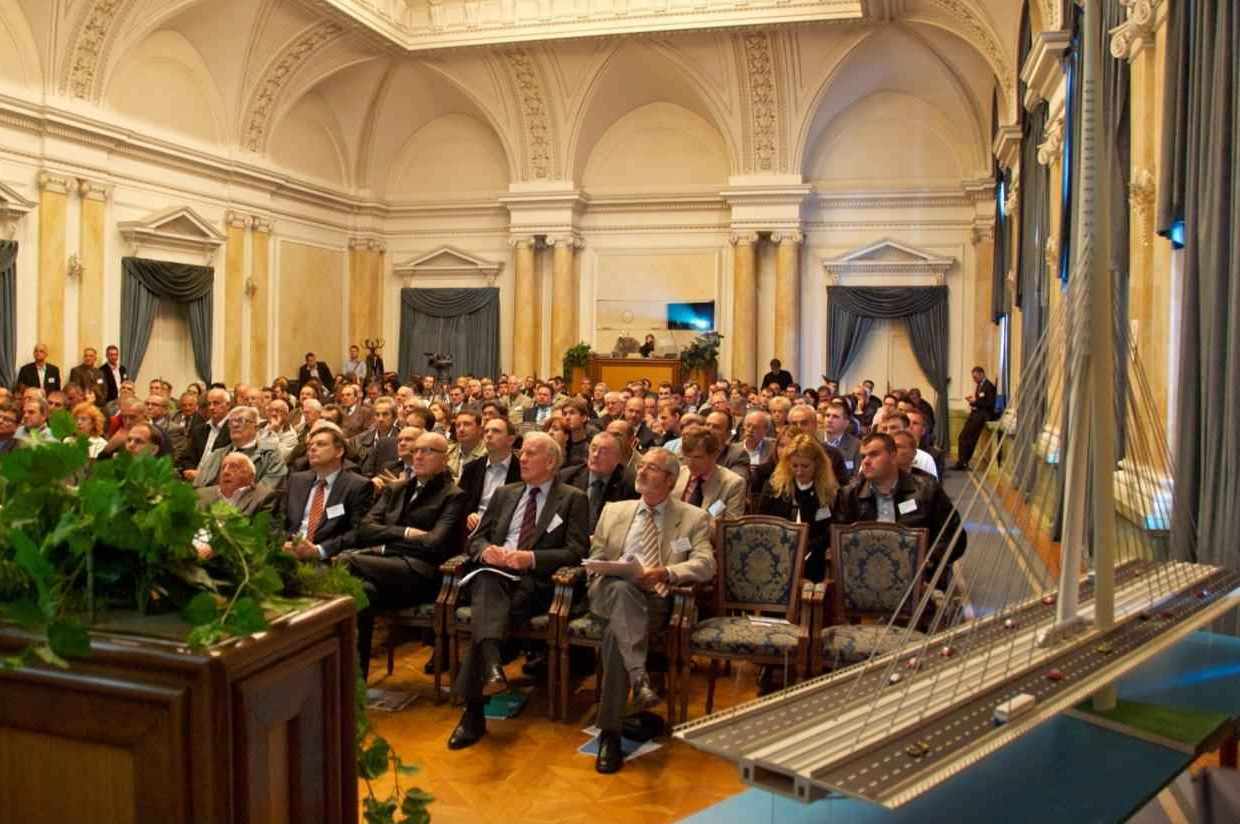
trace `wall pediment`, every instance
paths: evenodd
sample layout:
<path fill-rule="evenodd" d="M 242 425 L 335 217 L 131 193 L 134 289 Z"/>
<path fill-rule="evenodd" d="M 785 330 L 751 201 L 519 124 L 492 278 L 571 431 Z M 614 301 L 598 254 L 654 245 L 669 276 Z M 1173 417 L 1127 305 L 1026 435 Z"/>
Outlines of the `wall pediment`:
<path fill-rule="evenodd" d="M 824 260 L 823 265 L 830 282 L 838 286 L 842 278 L 851 275 L 882 275 L 897 278 L 902 275 L 909 276 L 933 276 L 936 283 L 943 284 L 948 272 L 957 261 L 953 258 L 940 256 L 890 239 L 884 239 L 859 248 L 838 257 Z"/>
<path fill-rule="evenodd" d="M 427 276 L 483 276 L 493 285 L 503 267 L 503 263 L 485 260 L 450 246 L 443 246 L 404 263 L 397 264 L 394 268 L 395 274 L 400 277 Z"/>
<path fill-rule="evenodd" d="M 0 237 L 7 239 L 11 238 L 15 231 L 16 223 L 36 206 L 35 202 L 27 200 L 15 190 L 0 182 Z"/>
<path fill-rule="evenodd" d="M 144 249 L 167 249 L 200 252 L 210 264 L 217 249 L 225 243 L 227 237 L 189 207 L 181 206 L 155 213 L 141 220 L 127 221 L 118 223 L 118 229 L 129 245 L 132 254 L 137 255 Z"/>

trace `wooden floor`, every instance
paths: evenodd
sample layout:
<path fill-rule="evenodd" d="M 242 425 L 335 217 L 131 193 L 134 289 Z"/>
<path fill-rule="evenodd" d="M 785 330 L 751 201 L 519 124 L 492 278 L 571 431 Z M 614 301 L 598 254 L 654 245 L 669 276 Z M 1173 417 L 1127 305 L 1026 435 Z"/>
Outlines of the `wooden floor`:
<path fill-rule="evenodd" d="M 593 679 L 575 682 L 578 689 L 570 710 L 571 722 L 554 722 L 547 720 L 545 685 L 533 686 L 530 701 L 515 720 L 488 721 L 488 735 L 472 748 L 452 753 L 445 745 L 461 711 L 447 702 L 435 705 L 431 678 L 421 674 L 429 649 L 412 643 L 399 649 L 394 674 L 387 678 L 381 655 L 375 659 L 369 686 L 413 692 L 418 696 L 414 704 L 399 713 L 371 712 L 375 725 L 404 759 L 417 764 L 422 771 L 406 781 L 435 795 L 431 819 L 438 824 L 475 824 L 494 821 L 509 824 L 596 824 L 676 821 L 743 790 L 734 766 L 668 738 L 659 751 L 627 763 L 619 773 L 605 776 L 595 773 L 593 758 L 576 752 L 589 738 L 580 731 L 593 722 Z M 756 670 L 742 666 L 717 682 L 715 707 L 720 710 L 756 696 Z M 690 719 L 704 715 L 705 675 L 694 673 L 689 708 Z M 520 659 L 508 668 L 509 679 L 520 679 Z"/>

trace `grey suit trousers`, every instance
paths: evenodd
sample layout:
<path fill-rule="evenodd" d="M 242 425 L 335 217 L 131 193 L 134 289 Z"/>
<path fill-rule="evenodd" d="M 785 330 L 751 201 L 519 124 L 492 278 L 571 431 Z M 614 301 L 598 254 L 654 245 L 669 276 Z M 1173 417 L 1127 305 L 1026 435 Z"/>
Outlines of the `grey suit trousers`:
<path fill-rule="evenodd" d="M 479 651 L 481 642 L 488 641 L 500 642 L 506 639 L 512 626 L 522 627 L 536 616 L 547 612 L 554 597 L 554 585 L 527 573 L 515 582 L 498 575 L 480 574 L 468 583 L 471 600 L 471 640 L 453 688 L 457 697 L 467 702 L 480 701 L 487 662 L 482 660 Z"/>
<path fill-rule="evenodd" d="M 589 587 L 590 612 L 608 621 L 601 646 L 602 680 L 598 725 L 601 730 L 619 732 L 622 726 L 623 713 L 630 686 L 630 680 L 645 672 L 649 633 L 652 628 L 661 628 L 670 616 L 671 599 L 641 589 L 629 581 L 613 577 L 601 577 Z"/>

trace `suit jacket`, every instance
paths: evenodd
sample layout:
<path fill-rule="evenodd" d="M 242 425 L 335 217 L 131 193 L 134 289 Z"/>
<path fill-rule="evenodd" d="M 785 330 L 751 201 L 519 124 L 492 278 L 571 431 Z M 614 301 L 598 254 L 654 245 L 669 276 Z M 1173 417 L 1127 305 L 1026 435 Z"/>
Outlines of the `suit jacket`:
<path fill-rule="evenodd" d="M 188 446 L 178 467 L 183 470 L 196 468 L 202 459 L 210 432 L 210 424 L 206 419 L 198 418 L 196 423 L 189 428 L 188 435 Z M 231 434 L 226 421 L 221 427 L 212 448 L 231 445 Z"/>
<path fill-rule="evenodd" d="M 603 510 L 608 504 L 618 501 L 632 500 L 639 497 L 635 487 L 635 473 L 633 469 L 623 464 L 618 464 L 606 481 L 603 490 Z M 560 470 L 560 480 L 584 492 L 589 500 L 589 468 L 585 464 Z M 593 528 L 597 530 L 597 523 Z"/>
<path fill-rule="evenodd" d="M 709 511 L 718 501 L 722 506 L 722 510 L 711 514 L 712 519 L 717 517 L 738 518 L 744 515 L 746 506 L 747 484 L 737 473 L 717 465 L 711 475 L 707 477 L 703 487 L 702 509 Z M 672 495 L 677 501 L 681 500 L 690 478 L 689 468 L 683 464 Z"/>
<path fill-rule="evenodd" d="M 467 515 L 478 511 L 483 493 L 486 469 L 489 459 L 487 454 L 467 462 L 462 469 L 458 484 L 465 496 L 465 511 Z M 510 458 L 503 486 L 521 481 L 519 461 L 517 456 L 514 452 Z"/>
<path fill-rule="evenodd" d="M 107 394 L 105 400 L 109 402 L 117 400 L 119 396 L 119 386 L 112 371 L 106 362 L 99 367 Z M 120 373 L 121 381 L 130 380 L 130 375 L 124 364 L 118 364 L 117 367 Z"/>
<path fill-rule="evenodd" d="M 329 558 L 357 545 L 357 528 L 368 513 L 373 496 L 373 487 L 369 480 L 354 472 L 342 469 L 331 489 L 326 502 L 324 517 L 316 531 L 315 542 Z M 278 516 L 275 520 L 286 534 L 292 535 L 299 531 L 307 505 L 318 475 L 313 469 L 288 475 L 277 501 Z M 327 511 L 338 505 L 343 506 L 343 513 L 332 517 Z"/>
<path fill-rule="evenodd" d="M 399 429 L 394 426 L 389 436 L 379 436 L 377 430 L 373 428 L 367 429 L 352 439 L 352 445 L 359 458 L 360 473 L 371 478 L 378 474 L 383 466 L 397 459 L 396 442 L 396 435 Z"/>
<path fill-rule="evenodd" d="M 299 369 L 299 382 L 302 387 L 312 379 L 317 379 L 325 389 L 331 389 L 334 384 L 334 377 L 331 371 L 324 362 L 316 361 L 316 368 L 313 373 L 304 363 Z"/>
<path fill-rule="evenodd" d="M 793 377 L 788 370 L 780 369 L 778 372 L 772 371 L 765 374 L 762 379 L 759 389 L 767 387 L 771 383 L 775 383 L 779 385 L 781 391 L 786 390 L 789 385 L 794 381 Z"/>
<path fill-rule="evenodd" d="M 356 543 L 360 548 L 384 544 L 384 554 L 402 557 L 424 577 L 437 578 L 439 564 L 460 552 L 464 536 L 465 496 L 446 471 L 432 478 L 415 495 L 416 479 L 404 480 L 388 485 L 374 502 L 357 530 Z M 407 540 L 404 531 L 408 527 L 422 530 L 425 534 Z"/>
<path fill-rule="evenodd" d="M 346 412 L 343 417 L 341 428 L 346 438 L 354 438 L 370 427 L 373 420 L 373 409 L 359 401 L 351 414 Z"/>
<path fill-rule="evenodd" d="M 750 483 L 750 465 L 748 453 L 742 444 L 732 443 L 726 445 L 717 460 L 718 464 L 732 471 L 741 477 L 747 487 Z"/>
<path fill-rule="evenodd" d="M 549 583 L 550 576 L 561 567 L 578 565 L 587 555 L 589 506 L 587 497 L 575 488 L 553 479 L 540 515 L 536 523 L 531 549 L 535 558 L 533 574 Z M 526 486 L 522 481 L 502 487 L 496 491 L 470 542 L 469 553 L 476 559 L 489 544 L 503 545 L 517 507 L 526 491 Z M 550 527 L 558 515 L 555 527 Z"/>
<path fill-rule="evenodd" d="M 540 406 L 532 405 L 525 407 L 522 413 L 522 421 L 526 423 L 539 423 L 537 416 Z M 545 407 L 547 416 L 552 411 L 552 407 Z"/>
<path fill-rule="evenodd" d="M 971 403 L 972 411 L 984 413 L 988 420 L 994 418 L 996 402 L 996 386 L 987 377 L 976 387 L 975 398 Z"/>
<path fill-rule="evenodd" d="M 774 438 L 768 437 L 763 439 L 761 446 L 761 460 L 756 464 L 748 463 L 749 457 L 743 440 L 737 442 L 747 461 L 748 494 L 752 497 L 757 495 L 761 492 L 764 482 L 770 475 L 776 462 L 776 442 Z"/>
<path fill-rule="evenodd" d="M 926 570 L 932 571 L 960 526 L 960 515 L 937 480 L 927 475 L 901 473 L 893 491 L 897 522 L 905 527 L 927 528 L 930 560 Z M 857 481 L 839 492 L 834 514 L 835 522 L 845 524 L 877 520 L 878 511 L 875 493 L 868 481 L 860 476 Z M 967 533 L 959 528 L 959 537 L 952 551 L 950 562 L 958 560 L 967 549 Z M 907 511 L 900 511 L 903 504 Z"/>
<path fill-rule="evenodd" d="M 709 581 L 714 577 L 716 569 L 714 553 L 711 542 L 711 519 L 704 510 L 682 502 L 670 495 L 666 502 L 660 539 L 660 564 L 668 568 L 672 584 Z M 619 560 L 623 555 L 628 534 L 641 504 L 641 500 L 626 500 L 610 504 L 604 508 L 591 542 L 590 558 L 600 560 Z"/>
<path fill-rule="evenodd" d="M 275 506 L 278 491 L 265 483 L 250 487 L 243 491 L 234 505 L 243 515 L 252 516 L 260 512 L 272 512 Z M 207 510 L 215 501 L 225 500 L 218 486 L 213 486 L 196 489 L 200 507 Z"/>
<path fill-rule="evenodd" d="M 85 391 L 103 385 L 104 381 L 99 367 L 89 367 L 84 364 L 79 364 L 71 369 L 68 382 L 79 386 Z"/>
<path fill-rule="evenodd" d="M 655 444 L 657 435 L 644 420 L 638 428 L 636 435 L 638 444 L 637 451 L 644 452 Z"/>
<path fill-rule="evenodd" d="M 217 484 L 224 460 L 231 452 L 241 452 L 249 457 L 255 465 L 256 474 L 255 483 L 266 483 L 275 487 L 288 473 L 287 467 L 276 448 L 263 441 L 256 441 L 253 447 L 245 449 L 240 448 L 230 442 L 226 445 L 215 449 L 205 457 L 193 482 L 195 487 L 203 487 Z"/>
<path fill-rule="evenodd" d="M 45 374 L 43 384 L 39 384 L 36 364 L 32 361 L 22 366 L 19 371 L 16 383 L 29 388 L 40 388 L 47 392 L 62 389 L 59 368 L 51 363 L 45 363 Z"/>
<path fill-rule="evenodd" d="M 850 479 L 860 468 L 860 439 L 846 432 L 840 439 L 838 447 L 834 447 L 824 444 L 824 448 L 837 450 L 842 458 L 847 475 Z M 832 457 L 834 463 L 834 457 L 828 453 Z"/>

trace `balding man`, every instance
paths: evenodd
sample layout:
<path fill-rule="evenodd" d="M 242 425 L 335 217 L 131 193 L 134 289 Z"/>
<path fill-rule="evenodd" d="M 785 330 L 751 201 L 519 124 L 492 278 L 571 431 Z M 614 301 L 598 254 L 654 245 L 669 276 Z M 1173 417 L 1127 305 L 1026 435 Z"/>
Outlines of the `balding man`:
<path fill-rule="evenodd" d="M 253 461 L 242 452 L 233 452 L 223 458 L 218 485 L 196 489 L 201 508 L 208 509 L 214 502 L 224 500 L 245 515 L 252 516 L 261 511 L 272 512 L 276 498 L 276 490 L 266 485 L 255 485 L 256 470 Z"/>
<path fill-rule="evenodd" d="M 417 438 L 412 450 L 413 478 L 388 483 L 358 528 L 357 546 L 377 549 L 346 555 L 346 562 L 351 572 L 361 580 L 369 600 L 369 606 L 358 614 L 358 636 L 359 654 L 364 677 L 368 672 L 374 615 L 378 611 L 409 606 L 433 600 L 439 588 L 439 565 L 459 552 L 464 539 L 465 495 L 453 482 L 446 468 L 447 441 L 440 433 L 424 433 Z"/>
<path fill-rule="evenodd" d="M 193 481 L 198 473 L 199 466 L 203 459 L 217 448 L 225 446 L 231 443 L 227 419 L 231 405 L 231 398 L 227 390 L 216 388 L 207 392 L 206 418 L 192 426 L 189 432 L 189 447 L 178 466 L 186 479 Z"/>
<path fill-rule="evenodd" d="M 61 389 L 60 371 L 57 366 L 48 362 L 48 346 L 43 343 L 37 343 L 33 350 L 34 360 L 22 366 L 19 371 L 17 378 L 16 385 L 29 388 L 38 388 L 47 391 Z"/>
<path fill-rule="evenodd" d="M 550 608 L 555 588 L 551 578 L 558 568 L 579 566 L 587 551 L 588 500 L 582 492 L 559 481 L 556 475 L 563 459 L 560 446 L 550 435 L 535 431 L 526 436 L 520 457 L 521 481 L 497 490 L 470 541 L 469 552 L 486 569 L 500 570 L 506 575 L 479 573 L 468 583 L 472 601 L 471 641 L 453 691 L 467 706 L 449 741 L 449 749 L 460 749 L 474 744 L 487 732 L 483 713 L 486 697 L 509 689 L 502 667 L 500 644 L 508 639 L 510 626 L 521 626 Z"/>
<path fill-rule="evenodd" d="M 622 461 L 623 455 L 619 439 L 614 433 L 604 431 L 594 436 L 590 443 L 586 463 L 561 470 L 560 480 L 585 492 L 590 503 L 589 533 L 593 533 L 604 506 L 611 502 L 636 499 L 635 473 Z"/>
<path fill-rule="evenodd" d="M 289 539 L 284 546 L 285 551 L 302 560 L 327 560 L 356 545 L 356 531 L 369 509 L 373 496 L 373 485 L 364 477 L 343 467 L 345 439 L 339 427 L 321 422 L 307 439 L 307 454 L 309 469 L 289 475 L 277 503 L 279 513 L 277 519 Z"/>
<path fill-rule="evenodd" d="M 259 417 L 256 408 L 246 406 L 230 409 L 227 420 L 231 443 L 219 447 L 203 458 L 193 482 L 196 487 L 210 486 L 217 482 L 223 459 L 229 454 L 240 452 L 248 456 L 256 466 L 256 482 L 275 487 L 289 472 L 277 448 L 258 438 Z"/>

